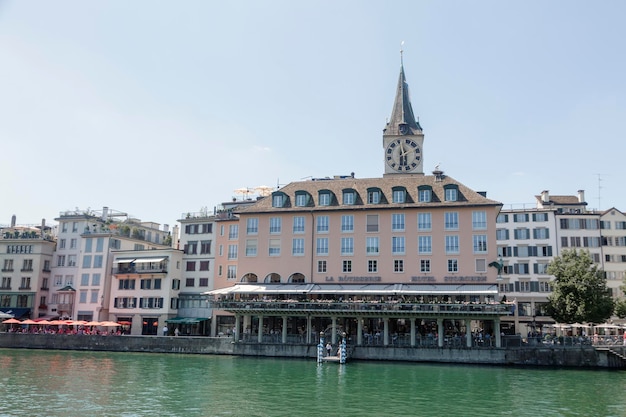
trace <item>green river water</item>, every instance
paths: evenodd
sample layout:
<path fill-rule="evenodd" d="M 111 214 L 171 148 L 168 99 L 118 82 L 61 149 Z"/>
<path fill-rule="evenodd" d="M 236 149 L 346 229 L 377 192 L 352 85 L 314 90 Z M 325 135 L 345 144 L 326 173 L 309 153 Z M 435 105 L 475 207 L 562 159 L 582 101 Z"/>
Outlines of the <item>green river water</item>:
<path fill-rule="evenodd" d="M 611 371 L 542 369 L 402 363 L 351 362 L 346 365 L 328 363 L 318 366 L 314 360 L 267 359 L 224 356 L 19 350 L 0 349 L 0 416 L 82 416 L 434 416 L 626 416 L 626 371 Z"/>

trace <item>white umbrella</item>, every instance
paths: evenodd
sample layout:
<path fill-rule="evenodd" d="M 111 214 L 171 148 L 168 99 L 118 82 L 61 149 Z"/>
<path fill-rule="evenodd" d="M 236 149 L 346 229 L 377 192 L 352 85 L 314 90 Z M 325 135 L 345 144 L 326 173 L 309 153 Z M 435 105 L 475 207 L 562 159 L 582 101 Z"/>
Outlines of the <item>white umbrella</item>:
<path fill-rule="evenodd" d="M 11 314 L 0 311 L 0 319 L 5 319 L 12 318 L 15 317 Z"/>

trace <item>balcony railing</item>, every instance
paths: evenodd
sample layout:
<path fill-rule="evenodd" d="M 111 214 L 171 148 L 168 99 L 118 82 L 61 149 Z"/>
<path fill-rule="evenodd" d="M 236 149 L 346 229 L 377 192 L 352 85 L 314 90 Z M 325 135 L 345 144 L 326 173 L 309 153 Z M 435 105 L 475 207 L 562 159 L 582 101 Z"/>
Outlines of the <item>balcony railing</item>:
<path fill-rule="evenodd" d="M 152 266 L 154 267 L 136 268 L 137 267 L 129 268 L 113 268 L 112 272 L 114 275 L 137 274 L 142 274 L 167 273 L 167 267 L 163 266 Z"/>
<path fill-rule="evenodd" d="M 479 316 L 502 316 L 512 314 L 512 306 L 507 304 L 467 303 L 460 304 L 456 303 L 440 303 L 436 304 L 424 303 L 376 302 L 356 302 L 296 301 L 214 301 L 210 303 L 212 308 L 241 313 L 313 313 L 327 315 L 342 313 L 353 315 L 357 314 L 369 316 L 422 316 L 426 317 Z"/>

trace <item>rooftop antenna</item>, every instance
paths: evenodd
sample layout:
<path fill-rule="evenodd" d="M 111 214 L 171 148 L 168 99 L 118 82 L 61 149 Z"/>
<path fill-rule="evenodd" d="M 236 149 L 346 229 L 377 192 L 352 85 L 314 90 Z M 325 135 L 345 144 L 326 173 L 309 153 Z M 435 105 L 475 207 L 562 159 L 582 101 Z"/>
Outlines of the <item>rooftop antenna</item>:
<path fill-rule="evenodd" d="M 603 181 L 604 180 L 600 177 L 604 174 L 597 173 L 599 174 L 595 174 L 598 176 L 598 209 L 601 210 L 602 210 L 601 199 L 601 189 L 603 188 L 601 185 L 601 181 Z"/>
<path fill-rule="evenodd" d="M 401 66 L 403 66 L 403 49 L 404 41 L 401 41 L 400 55 L 401 59 Z"/>

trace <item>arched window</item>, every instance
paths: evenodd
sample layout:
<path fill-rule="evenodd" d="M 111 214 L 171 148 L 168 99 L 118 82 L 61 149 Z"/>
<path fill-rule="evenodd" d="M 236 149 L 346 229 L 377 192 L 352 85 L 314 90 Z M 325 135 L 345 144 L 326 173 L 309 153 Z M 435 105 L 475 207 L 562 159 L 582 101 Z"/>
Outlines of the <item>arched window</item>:
<path fill-rule="evenodd" d="M 256 274 L 252 273 L 247 273 L 242 277 L 241 282 L 254 283 L 258 282 L 258 278 Z"/>
<path fill-rule="evenodd" d="M 288 282 L 293 283 L 304 283 L 305 281 L 305 277 L 303 274 L 299 273 L 293 273 L 289 278 Z"/>
<path fill-rule="evenodd" d="M 281 278 L 279 274 L 275 273 L 271 273 L 267 275 L 264 280 L 264 283 L 279 283 L 281 282 Z"/>

